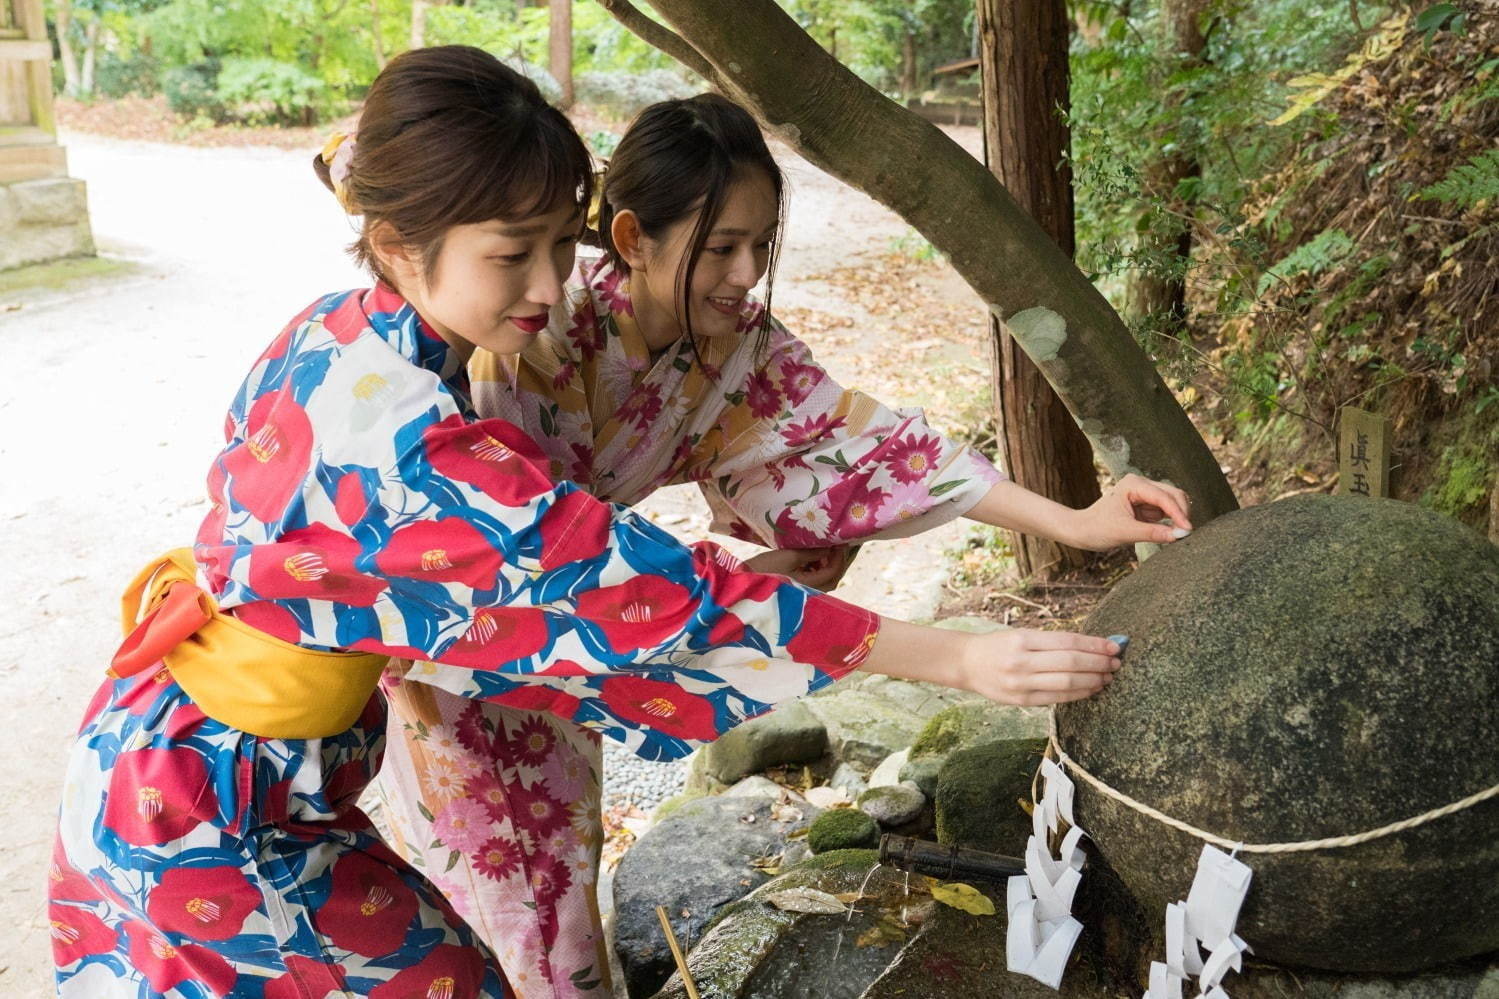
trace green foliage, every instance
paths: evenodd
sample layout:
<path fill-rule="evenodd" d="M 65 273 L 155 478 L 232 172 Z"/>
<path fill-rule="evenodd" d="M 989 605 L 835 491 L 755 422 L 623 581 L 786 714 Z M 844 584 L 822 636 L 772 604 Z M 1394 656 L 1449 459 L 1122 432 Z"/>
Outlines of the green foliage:
<path fill-rule="evenodd" d="M 1420 197 L 1459 207 L 1465 210 L 1476 208 L 1481 202 L 1499 198 L 1499 149 L 1489 149 L 1474 156 L 1453 168 L 1443 179 L 1427 187 L 1420 192 Z"/>
<path fill-rule="evenodd" d="M 1260 277 L 1257 292 L 1261 295 L 1277 282 L 1287 282 L 1298 276 L 1319 274 L 1347 258 L 1354 249 L 1353 239 L 1340 229 L 1332 228 L 1320 232 L 1310 240 L 1300 245 L 1267 269 Z"/>
<path fill-rule="evenodd" d="M 1435 36 L 1440 31 L 1450 31 L 1459 35 L 1465 34 L 1467 14 L 1452 3 L 1439 3 L 1425 9 L 1414 19 L 1414 29 L 1423 36 L 1426 45 L 1429 49 Z"/>
<path fill-rule="evenodd" d="M 309 122 L 324 86 L 323 81 L 294 65 L 272 59 L 235 57 L 224 61 L 217 80 L 218 96 L 230 118 L 250 124 L 304 124 Z"/>
<path fill-rule="evenodd" d="M 914 90 L 926 90 L 929 73 L 936 65 L 970 56 L 974 11 L 972 0 L 777 0 L 780 4 L 816 41 L 872 86 L 893 93 L 901 89 L 908 37 L 914 60 Z"/>
<path fill-rule="evenodd" d="M 219 98 L 216 85 L 218 70 L 218 63 L 206 61 L 190 65 L 174 67 L 162 74 L 161 87 L 170 108 L 177 113 L 191 117 L 201 116 L 217 120 L 222 114 L 222 104 Z"/>
<path fill-rule="evenodd" d="M 1486 503 L 1493 484 L 1494 471 L 1491 455 L 1475 444 L 1465 443 L 1446 447 L 1441 455 L 1432 488 L 1422 497 L 1422 504 L 1445 514 L 1456 517 Z"/>
<path fill-rule="evenodd" d="M 130 95 L 149 96 L 160 91 L 160 69 L 156 60 L 147 54 L 139 52 L 124 56 L 116 52 L 106 51 L 98 57 L 95 81 L 95 92 L 97 96 L 107 98 L 118 98 Z"/>
<path fill-rule="evenodd" d="M 920 262 L 928 262 L 935 261 L 941 258 L 940 252 L 923 236 L 914 229 L 908 229 L 906 233 L 890 240 L 890 250 L 908 258 Z"/>

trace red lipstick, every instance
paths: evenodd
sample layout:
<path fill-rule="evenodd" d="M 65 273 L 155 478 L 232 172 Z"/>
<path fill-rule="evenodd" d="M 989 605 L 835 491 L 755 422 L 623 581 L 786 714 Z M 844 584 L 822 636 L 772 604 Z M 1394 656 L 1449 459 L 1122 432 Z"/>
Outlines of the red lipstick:
<path fill-rule="evenodd" d="M 548 323 L 549 317 L 548 313 L 543 312 L 532 316 L 522 317 L 513 316 L 507 317 L 511 323 L 524 332 L 533 334 L 538 333 L 545 329 Z"/>

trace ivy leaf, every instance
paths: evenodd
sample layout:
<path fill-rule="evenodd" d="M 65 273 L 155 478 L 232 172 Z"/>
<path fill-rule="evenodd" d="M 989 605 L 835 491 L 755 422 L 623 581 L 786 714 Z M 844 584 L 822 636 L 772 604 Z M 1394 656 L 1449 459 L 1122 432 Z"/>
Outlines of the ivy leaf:
<path fill-rule="evenodd" d="M 931 890 L 933 897 L 942 903 L 973 915 L 993 916 L 996 911 L 993 901 L 969 884 L 958 882 L 932 884 Z"/>

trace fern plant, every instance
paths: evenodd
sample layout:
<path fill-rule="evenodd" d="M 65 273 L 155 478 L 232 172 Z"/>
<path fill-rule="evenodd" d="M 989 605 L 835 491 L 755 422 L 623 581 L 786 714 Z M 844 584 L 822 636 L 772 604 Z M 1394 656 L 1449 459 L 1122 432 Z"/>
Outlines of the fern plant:
<path fill-rule="evenodd" d="M 1445 206 L 1452 205 L 1465 211 L 1475 208 L 1482 201 L 1499 198 L 1499 147 L 1482 152 L 1457 165 L 1441 180 L 1423 189 L 1419 197 L 1440 202 Z"/>

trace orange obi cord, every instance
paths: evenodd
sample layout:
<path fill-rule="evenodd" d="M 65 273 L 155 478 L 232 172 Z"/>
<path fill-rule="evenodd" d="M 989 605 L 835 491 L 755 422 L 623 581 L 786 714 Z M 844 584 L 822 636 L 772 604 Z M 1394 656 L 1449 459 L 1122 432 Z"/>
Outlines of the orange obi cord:
<path fill-rule="evenodd" d="M 122 622 L 125 638 L 112 661 L 109 675 L 124 678 L 165 663 L 173 678 L 207 716 L 250 734 L 281 739 L 325 738 L 343 732 L 355 722 L 375 690 L 388 658 L 379 654 L 312 651 L 270 636 L 220 611 L 213 597 L 196 585 L 196 565 L 188 548 L 174 549 L 146 566 L 128 587 L 122 600 Z"/>

